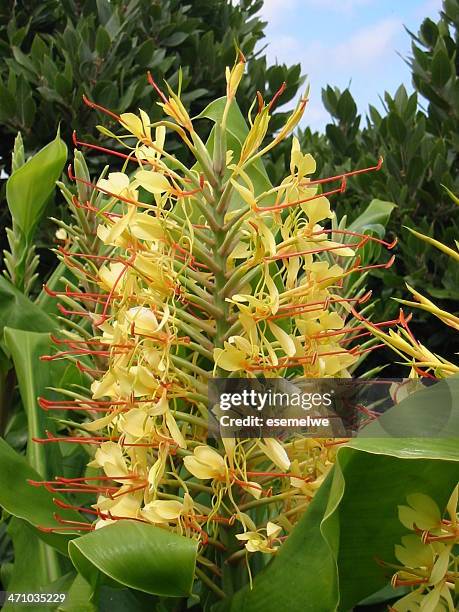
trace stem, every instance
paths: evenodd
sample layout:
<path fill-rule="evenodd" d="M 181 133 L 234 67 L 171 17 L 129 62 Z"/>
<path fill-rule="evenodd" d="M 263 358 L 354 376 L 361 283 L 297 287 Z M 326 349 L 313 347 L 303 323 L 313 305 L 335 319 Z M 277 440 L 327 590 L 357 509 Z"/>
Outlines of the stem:
<path fill-rule="evenodd" d="M 225 297 L 233 293 L 237 293 L 238 289 L 243 287 L 246 284 L 252 281 L 255 276 L 261 272 L 257 266 L 247 271 L 247 266 L 241 265 L 239 269 L 228 279 L 223 288 L 223 292 Z"/>
<path fill-rule="evenodd" d="M 195 570 L 196 576 L 221 599 L 225 599 L 226 597 L 225 593 L 203 572 L 200 568 L 196 567 Z"/>
<path fill-rule="evenodd" d="M 212 301 L 203 299 L 193 294 L 185 294 L 186 299 L 197 306 L 206 313 L 213 318 L 217 319 L 223 316 L 224 312 L 214 305 Z"/>
<path fill-rule="evenodd" d="M 298 493 L 295 491 L 286 491 L 286 492 L 271 496 L 272 497 L 266 497 L 259 499 L 257 499 L 240 506 L 239 509 L 243 512 L 249 509 L 267 504 L 274 503 L 278 501 L 281 501 L 290 497 Z"/>
<path fill-rule="evenodd" d="M 215 330 L 212 325 L 194 316 L 190 313 L 184 310 L 176 310 L 175 317 L 184 320 L 185 323 L 188 323 L 196 329 L 200 329 L 204 332 L 211 336 L 215 335 Z M 201 336 L 201 341 L 203 340 L 208 347 L 209 345 L 209 340 L 203 336 L 200 332 L 196 332 L 196 336 Z"/>
<path fill-rule="evenodd" d="M 182 358 L 175 355 L 171 355 L 171 360 L 174 364 L 187 369 L 204 378 L 207 379 L 211 377 L 211 374 L 207 371 Z"/>

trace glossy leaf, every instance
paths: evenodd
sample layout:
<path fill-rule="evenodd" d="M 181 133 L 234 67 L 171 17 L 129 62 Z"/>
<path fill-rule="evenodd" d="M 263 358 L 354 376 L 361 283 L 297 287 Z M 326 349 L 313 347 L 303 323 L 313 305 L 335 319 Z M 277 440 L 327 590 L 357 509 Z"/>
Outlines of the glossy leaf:
<path fill-rule="evenodd" d="M 187 538 L 154 526 L 135 521 L 123 520 L 97 530 L 74 540 L 69 545 L 70 556 L 79 573 L 91 584 L 96 580 L 99 572 L 125 586 L 148 593 L 164 596 L 188 596 L 191 591 L 197 552 L 197 541 Z"/>
<path fill-rule="evenodd" d="M 66 600 L 63 604 L 59 606 L 59 612 L 96 612 L 97 609 L 95 605 L 92 601 L 93 593 L 93 588 L 79 573 L 73 581 L 67 594 Z"/>
<path fill-rule="evenodd" d="M 367 207 L 348 227 L 349 231 L 363 232 L 371 230 L 379 229 L 378 234 L 381 234 L 380 227 L 385 228 L 388 223 L 392 212 L 396 206 L 394 203 L 375 199 L 373 199 Z"/>
<path fill-rule="evenodd" d="M 42 588 L 57 580 L 60 576 L 60 570 L 59 563 L 54 550 L 39 539 L 35 531 L 24 521 L 13 517 L 8 526 L 8 533 L 12 540 L 14 549 L 15 561 L 10 579 L 7 586 L 9 592 L 40 592 Z M 7 612 L 17 610 L 19 605 L 7 602 L 2 609 Z M 44 605 L 39 607 L 45 612 L 55 609 L 56 606 Z M 51 592 L 48 585 L 47 591 Z"/>
<path fill-rule="evenodd" d="M 57 524 L 53 516 L 57 508 L 53 502 L 53 498 L 65 500 L 59 493 L 51 493 L 42 487 L 32 487 L 27 480 L 41 481 L 42 477 L 29 465 L 25 457 L 14 451 L 4 440 L 0 438 L 0 506 L 10 514 L 25 521 L 33 526 L 56 527 Z M 71 536 L 57 533 L 36 532 L 42 539 L 63 553 L 67 555 L 67 543 Z M 59 512 L 63 518 L 71 520 L 82 520 L 79 514 L 70 510 L 59 509 Z"/>
<path fill-rule="evenodd" d="M 423 493 L 433 498 L 443 508 L 456 483 L 459 466 L 459 450 L 455 439 L 389 439 L 357 440 L 339 450 L 336 465 L 303 517 L 274 560 L 255 578 L 252 590 L 246 588 L 237 593 L 232 600 L 217 609 L 222 610 L 258 612 L 279 609 L 287 609 L 293 612 L 330 612 L 349 609 L 387 584 L 391 571 L 377 563 L 376 558 L 394 564 L 394 546 L 407 531 L 398 518 L 398 505 L 404 502 L 409 493 Z"/>
<path fill-rule="evenodd" d="M 30 238 L 43 213 L 46 204 L 55 187 L 56 182 L 60 176 L 67 158 L 67 147 L 60 137 L 58 132 L 55 139 L 42 149 L 9 177 L 6 186 L 6 195 L 9 208 L 14 222 L 22 231 L 26 238 Z"/>
<path fill-rule="evenodd" d="M 52 399 L 52 394 L 47 387 L 67 387 L 73 382 L 84 382 L 83 378 L 74 365 L 67 361 L 56 361 L 48 362 L 40 360 L 40 357 L 54 351 L 54 347 L 48 334 L 5 328 L 5 339 L 6 345 L 11 354 L 16 371 L 22 403 L 27 414 L 29 441 L 27 448 L 27 457 L 32 467 L 44 477 L 50 477 L 59 472 L 61 468 L 61 455 L 57 444 L 39 444 L 31 439 L 36 438 L 44 438 L 46 429 L 53 431 L 55 426 L 38 404 L 38 397 L 43 396 Z"/>
<path fill-rule="evenodd" d="M 446 84 L 450 77 L 452 72 L 452 66 L 449 59 L 447 52 L 443 49 L 439 48 L 435 53 L 433 57 L 431 69 L 432 71 L 432 78 L 433 84 L 437 87 L 442 87 Z"/>
<path fill-rule="evenodd" d="M 39 307 L 26 297 L 7 280 L 0 274 L 0 330 L 7 326 L 17 329 L 40 332 L 51 331 L 57 327 L 56 322 Z"/>

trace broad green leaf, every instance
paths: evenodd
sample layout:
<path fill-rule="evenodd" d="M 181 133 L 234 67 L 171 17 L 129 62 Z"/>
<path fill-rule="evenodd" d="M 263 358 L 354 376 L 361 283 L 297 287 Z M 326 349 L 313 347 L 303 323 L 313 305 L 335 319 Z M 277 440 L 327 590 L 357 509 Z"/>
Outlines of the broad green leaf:
<path fill-rule="evenodd" d="M 39 307 L 26 297 L 7 280 L 0 274 L 0 335 L 2 332 L 3 328 L 7 326 L 17 329 L 40 332 L 52 331 L 57 327 L 56 322 Z"/>
<path fill-rule="evenodd" d="M 22 231 L 26 239 L 30 239 L 36 226 L 44 211 L 47 202 L 55 187 L 56 182 L 60 176 L 67 158 L 67 147 L 60 137 L 58 132 L 55 139 L 42 149 L 9 177 L 6 186 L 6 195 L 9 208 L 14 222 Z"/>
<path fill-rule="evenodd" d="M 137 590 L 156 595 L 176 597 L 190 595 L 194 574 L 198 542 L 154 526 L 135 521 L 123 520 L 97 530 L 74 540 L 69 543 L 69 552 L 71 559 L 79 573 L 91 584 L 96 580 L 99 572 L 121 584 Z"/>
<path fill-rule="evenodd" d="M 53 497 L 64 501 L 63 496 L 58 493 L 51 493 L 42 487 L 35 487 L 29 484 L 27 480 L 41 481 L 42 477 L 29 465 L 25 457 L 14 451 L 4 440 L 0 438 L 0 506 L 10 514 L 25 521 L 33 526 L 56 527 L 57 524 L 53 516 L 57 508 L 53 501 Z M 64 554 L 67 554 L 67 545 L 69 538 L 73 536 L 56 533 L 46 533 L 37 531 L 37 535 L 47 543 L 54 547 Z M 75 511 L 59 509 L 60 515 L 65 519 L 81 521 L 81 516 Z"/>
<path fill-rule="evenodd" d="M 407 129 L 403 120 L 394 110 L 388 115 L 387 119 L 387 123 L 388 129 L 390 134 L 397 143 L 401 144 L 405 142 L 407 134 Z"/>
<path fill-rule="evenodd" d="M 52 273 L 46 281 L 46 287 L 52 291 L 65 291 L 66 280 L 67 280 L 73 283 L 78 283 L 78 280 L 64 262 L 58 262 Z M 49 315 L 59 315 L 61 314 L 57 306 L 58 304 L 58 300 L 43 289 L 37 297 L 35 303 L 42 311 Z M 70 250 L 77 250 L 73 245 Z"/>
<path fill-rule="evenodd" d="M 359 432 L 359 439 L 370 437 L 372 438 L 403 437 L 407 438 L 422 437 L 433 440 L 433 450 L 437 441 L 436 438 L 459 438 L 459 403 L 456 398 L 459 398 L 459 376 L 454 376 L 439 381 L 431 386 L 425 387 L 411 394 L 401 402 L 385 412 L 376 420 Z"/>
<path fill-rule="evenodd" d="M 432 81 L 435 87 L 443 87 L 448 81 L 452 73 L 452 65 L 447 53 L 445 49 L 440 48 L 434 53 L 431 67 L 432 77 Z"/>
<path fill-rule="evenodd" d="M 380 226 L 386 227 L 388 223 L 391 214 L 396 205 L 391 202 L 384 201 L 377 199 L 373 199 L 364 211 L 349 225 L 348 230 L 363 233 L 367 230 L 373 230 L 382 227 Z"/>
<path fill-rule="evenodd" d="M 5 341 L 12 358 L 14 364 L 23 406 L 27 415 L 29 440 L 27 448 L 27 457 L 32 467 L 44 477 L 49 477 L 62 472 L 62 458 L 57 444 L 41 444 L 34 442 L 31 438 L 44 438 L 46 429 L 53 431 L 54 427 L 46 412 L 38 404 L 38 397 L 43 396 L 53 400 L 53 395 L 47 387 L 67 387 L 73 382 L 82 382 L 83 378 L 74 365 L 67 361 L 41 361 L 40 357 L 53 351 L 53 345 L 48 334 L 5 328 Z"/>
<path fill-rule="evenodd" d="M 349 123 L 355 119 L 357 114 L 357 107 L 355 102 L 349 90 L 350 89 L 345 89 L 341 95 L 339 99 L 336 111 L 338 116 L 340 120 L 346 123 Z"/>
<path fill-rule="evenodd" d="M 79 573 L 73 581 L 67 594 L 66 601 L 59 606 L 59 612 L 96 612 L 97 608 L 92 601 L 93 591 L 92 587 Z"/>
<path fill-rule="evenodd" d="M 59 579 L 61 572 L 58 559 L 54 550 L 39 539 L 35 531 L 23 520 L 13 517 L 10 521 L 8 527 L 8 533 L 12 540 L 14 551 L 14 564 L 8 586 L 8 592 L 52 592 L 49 584 Z M 18 610 L 18 604 L 7 603 L 1 608 L 5 611 Z M 56 605 L 43 605 L 39 608 L 45 612 L 55 609 Z"/>
<path fill-rule="evenodd" d="M 266 612 L 284 609 L 294 612 L 332 612 L 351 608 L 386 585 L 391 571 L 377 563 L 377 558 L 395 564 L 394 549 L 408 532 L 398 519 L 398 506 L 406 501 L 406 496 L 414 493 L 428 495 L 443 509 L 457 481 L 459 470 L 459 451 L 457 439 L 399 438 L 381 439 L 358 439 L 339 450 L 334 468 L 301 520 L 274 560 L 255 578 L 252 590 L 246 588 L 239 591 L 231 601 L 221 606 L 219 610 Z"/>

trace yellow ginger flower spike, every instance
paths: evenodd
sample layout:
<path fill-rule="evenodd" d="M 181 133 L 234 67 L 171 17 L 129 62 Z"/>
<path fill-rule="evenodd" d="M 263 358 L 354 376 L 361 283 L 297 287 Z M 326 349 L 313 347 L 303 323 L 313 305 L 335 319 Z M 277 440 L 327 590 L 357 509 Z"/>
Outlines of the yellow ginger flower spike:
<path fill-rule="evenodd" d="M 359 247 L 374 237 L 332 234 L 330 224 L 334 216 L 328 196 L 337 195 L 352 172 L 331 179 L 315 178 L 316 161 L 293 139 L 290 165 L 280 183 L 272 187 L 260 172 L 261 157 L 290 133 L 301 118 L 306 102 L 303 98 L 277 134 L 264 146 L 273 106 L 285 88 L 284 84 L 268 104 L 259 95 L 252 106 L 247 134 L 232 145 L 226 121 L 244 72 L 244 59 L 239 55 L 234 66 L 226 71 L 228 99 L 214 124 L 212 147 L 206 147 L 195 130 L 178 92 L 162 93 L 150 77 L 165 116 L 153 125 L 145 111 L 110 116 L 121 124 L 117 143 L 126 147 L 124 170 L 84 185 L 98 192 L 82 210 L 97 238 L 92 253 L 64 249 L 63 258 L 78 280 L 64 293 L 73 335 L 56 340 L 68 344 L 56 357 L 75 359 L 92 384 L 86 395 L 69 391 L 82 434 L 71 439 L 95 450 L 90 465 L 98 474 L 78 477 L 74 488 L 93 494 L 94 521 L 86 529 L 101 528 L 129 518 L 198 540 L 203 567 L 224 566 L 228 550 L 239 544 L 241 553 L 259 551 L 271 554 L 282 546 L 281 525 L 291 532 L 333 464 L 340 440 L 328 445 L 326 440 L 237 438 L 209 441 L 208 392 L 212 377 L 258 378 L 347 377 L 366 348 L 355 339 L 355 326 L 369 334 L 358 316 L 360 299 L 348 291 L 346 277 L 367 270 L 358 263 Z M 182 139 L 192 160 L 188 165 L 167 150 L 167 130 Z M 421 349 L 403 335 L 398 341 L 419 357 Z M 431 362 L 436 357 L 422 349 L 422 357 Z M 73 313 L 81 313 L 84 321 L 80 328 Z M 78 298 L 78 311 L 69 309 Z"/>

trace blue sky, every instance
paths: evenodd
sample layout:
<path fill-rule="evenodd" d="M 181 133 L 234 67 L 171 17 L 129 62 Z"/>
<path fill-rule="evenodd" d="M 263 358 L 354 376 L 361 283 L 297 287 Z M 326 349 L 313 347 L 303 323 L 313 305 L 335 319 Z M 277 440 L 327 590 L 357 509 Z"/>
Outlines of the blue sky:
<path fill-rule="evenodd" d="M 378 96 L 386 90 L 393 94 L 400 83 L 404 83 L 408 89 L 412 89 L 409 69 L 398 54 L 407 57 L 410 53 L 410 39 L 403 26 L 407 26 L 412 31 L 417 32 L 419 25 L 427 15 L 436 21 L 442 4 L 441 0 L 265 0 L 261 15 L 268 23 L 266 30 L 268 47 L 266 51 L 270 62 L 301 63 L 303 72 L 308 75 L 311 88 L 310 101 L 302 124 L 321 130 L 330 119 L 321 102 L 321 88 L 328 84 L 344 89 L 348 84 L 361 112 L 365 113 L 369 103 L 381 107 Z"/>

